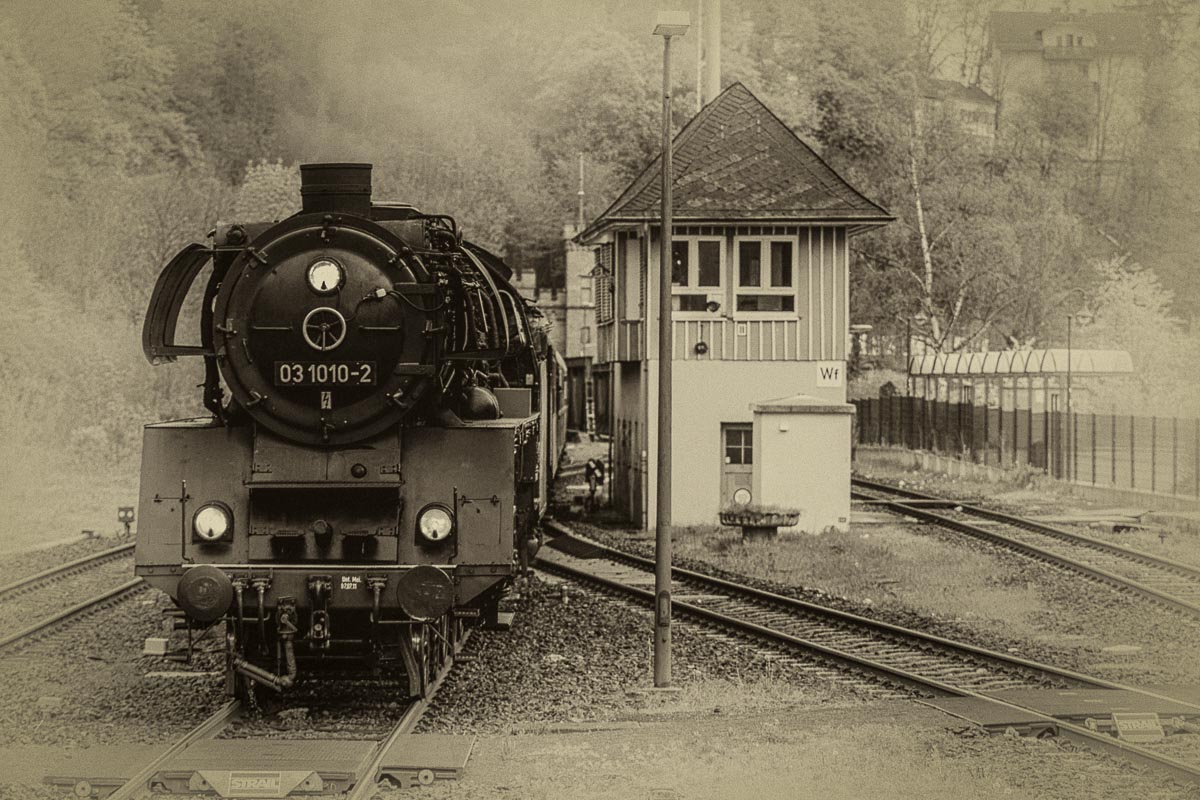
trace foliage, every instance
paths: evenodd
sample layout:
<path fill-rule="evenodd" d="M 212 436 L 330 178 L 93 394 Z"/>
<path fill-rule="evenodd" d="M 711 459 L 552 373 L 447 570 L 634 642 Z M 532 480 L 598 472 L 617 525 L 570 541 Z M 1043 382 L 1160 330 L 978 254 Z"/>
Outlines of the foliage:
<path fill-rule="evenodd" d="M 1092 318 L 1080 323 L 1075 346 L 1102 349 L 1121 349 L 1130 352 L 1135 374 L 1088 381 L 1082 385 L 1080 409 L 1101 412 L 1115 411 L 1147 415 L 1200 417 L 1200 404 L 1190 377 L 1200 371 L 1200 337 L 1195 330 L 1189 331 L 1171 312 L 1172 296 L 1153 271 L 1119 256 L 1096 265 L 1101 281 L 1093 299 Z M 1113 398 L 1121 398 L 1121 407 L 1114 407 Z"/>
<path fill-rule="evenodd" d="M 791 516 L 801 513 L 798 508 L 772 504 L 750 503 L 742 505 L 735 504 L 724 507 L 719 513 L 724 516 L 750 518 L 755 517 Z"/>
<path fill-rule="evenodd" d="M 243 181 L 237 191 L 234 203 L 234 217 L 239 220 L 278 220 L 295 213 L 300 207 L 300 176 L 298 167 L 284 165 L 280 158 L 274 162 L 260 161 L 246 165 Z"/>

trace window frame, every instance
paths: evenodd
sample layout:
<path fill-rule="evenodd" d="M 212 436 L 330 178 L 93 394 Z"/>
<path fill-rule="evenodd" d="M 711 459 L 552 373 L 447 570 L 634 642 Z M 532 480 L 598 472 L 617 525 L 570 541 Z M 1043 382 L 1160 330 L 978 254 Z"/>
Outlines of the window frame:
<path fill-rule="evenodd" d="M 792 319 L 799 317 L 799 237 L 792 235 L 763 235 L 737 235 L 733 237 L 733 263 L 730 274 L 733 285 L 733 300 L 731 314 L 739 319 L 748 320 L 760 319 L 765 320 Z M 791 247 L 791 281 L 789 286 L 770 286 L 770 245 L 774 242 L 787 242 Z M 740 255 L 742 242 L 760 242 L 760 258 L 765 251 L 766 258 L 760 261 L 759 286 L 742 286 L 740 282 Z M 793 311 L 738 311 L 738 297 L 751 295 L 791 296 L 793 300 Z"/>
<path fill-rule="evenodd" d="M 673 243 L 686 243 L 688 248 L 688 284 L 676 284 L 672 282 L 672 296 L 681 295 L 721 295 L 720 305 L 724 308 L 727 285 L 727 239 L 724 235 L 673 236 Z M 712 242 L 718 245 L 719 260 L 718 273 L 719 284 L 715 286 L 699 286 L 699 246 L 700 242 Z M 695 311 L 687 310 L 673 310 L 672 319 L 709 319 L 714 315 L 706 310 Z"/>
<path fill-rule="evenodd" d="M 740 424 L 729 424 L 722 426 L 722 462 L 727 465 L 736 466 L 754 466 L 753 430 L 752 426 Z M 730 445 L 730 437 L 731 433 L 737 433 L 741 442 L 736 445 Z M 740 460 L 735 462 L 729 456 L 731 449 L 738 451 Z M 750 461 L 746 460 L 747 450 L 750 455 Z"/>

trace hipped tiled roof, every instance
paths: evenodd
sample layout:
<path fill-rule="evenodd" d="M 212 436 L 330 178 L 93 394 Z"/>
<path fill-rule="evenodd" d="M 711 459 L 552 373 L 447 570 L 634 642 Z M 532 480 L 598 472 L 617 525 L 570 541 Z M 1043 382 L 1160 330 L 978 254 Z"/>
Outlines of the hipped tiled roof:
<path fill-rule="evenodd" d="M 734 83 L 723 91 L 684 126 L 674 139 L 672 209 L 675 222 L 763 220 L 795 222 L 829 220 L 881 225 L 893 217 L 848 184 L 741 83 Z M 655 158 L 602 215 L 592 222 L 579 238 L 586 241 L 615 223 L 660 219 L 661 193 L 661 156 Z"/>

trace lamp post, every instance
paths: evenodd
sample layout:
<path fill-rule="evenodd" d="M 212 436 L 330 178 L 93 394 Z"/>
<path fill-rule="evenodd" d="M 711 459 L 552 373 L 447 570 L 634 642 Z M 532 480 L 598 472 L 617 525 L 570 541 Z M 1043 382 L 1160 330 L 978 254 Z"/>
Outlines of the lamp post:
<path fill-rule="evenodd" d="M 1072 400 L 1072 372 L 1073 368 L 1072 329 L 1073 320 L 1077 318 L 1085 323 L 1092 319 L 1092 315 L 1085 312 L 1067 315 L 1067 359 L 1066 382 L 1066 437 L 1067 449 L 1065 470 L 1069 480 L 1074 480 L 1075 476 L 1073 471 L 1075 443 L 1073 439 Z"/>
<path fill-rule="evenodd" d="M 1073 480 L 1071 469 L 1072 457 L 1074 444 L 1072 438 L 1072 323 L 1074 314 L 1067 314 L 1067 360 L 1066 383 L 1066 433 L 1067 449 L 1065 470 L 1069 480 Z"/>
<path fill-rule="evenodd" d="M 688 12 L 660 12 L 653 33 L 664 38 L 663 77 L 661 226 L 660 239 L 659 355 L 658 392 L 656 538 L 654 663 L 654 687 L 665 688 L 671 685 L 672 666 L 671 659 L 671 437 L 672 327 L 672 207 L 671 185 L 672 169 L 670 51 L 672 37 L 686 35 L 690 23 Z"/>

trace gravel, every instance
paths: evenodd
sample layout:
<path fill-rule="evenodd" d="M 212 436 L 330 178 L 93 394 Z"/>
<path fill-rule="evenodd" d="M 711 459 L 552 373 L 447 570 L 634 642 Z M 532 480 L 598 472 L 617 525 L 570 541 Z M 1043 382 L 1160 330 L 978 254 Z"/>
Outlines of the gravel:
<path fill-rule="evenodd" d="M 750 715 L 717 715 L 704 707 L 668 720 L 643 719 L 629 728 L 516 736 L 485 736 L 476 742 L 464 779 L 421 788 L 421 796 L 430 800 L 472 800 L 505 797 L 551 800 L 558 798 L 660 797 L 664 800 L 809 797 L 836 800 L 885 797 L 894 800 L 938 800 L 942 798 L 1054 798 L 1060 800 L 1131 797 L 1159 800 L 1200 797 L 1195 787 L 1184 789 L 1156 776 L 1142 774 L 1120 762 L 1071 749 L 1051 740 L 989 735 L 913 703 L 884 703 L 829 709 L 770 709 Z M 387 797 L 412 796 L 398 792 Z"/>
<path fill-rule="evenodd" d="M 260 713 L 247 715 L 222 731 L 219 738 L 250 739 L 278 738 L 295 739 L 336 739 L 377 740 L 387 735 L 408 707 L 407 682 L 346 678 L 327 678 L 302 681 L 280 701 L 268 691 L 260 692 L 261 704 Z"/>
<path fill-rule="evenodd" d="M 171 605 L 167 596 L 152 590 L 138 593 L 118 605 L 62 627 L 44 639 L 0 656 L 0 668 L 5 676 L 5 695 L 0 717 L 0 748 L 9 745 L 85 746 L 94 744 L 159 743 L 176 737 L 212 713 L 224 701 L 222 677 L 206 673 L 219 669 L 224 642 L 205 641 L 205 650 L 192 665 L 174 665 L 159 658 L 141 655 L 143 639 L 162 631 L 161 609 Z M 186 673 L 186 677 L 156 677 L 147 674 L 170 671 Z"/>
<path fill-rule="evenodd" d="M 508 631 L 476 631 L 418 729 L 423 732 L 474 733 L 507 731 L 516 725 L 567 723 L 618 718 L 642 701 L 628 697 L 628 691 L 651 686 L 651 614 L 640 607 L 597 595 L 574 584 L 555 585 L 536 577 L 519 603 L 514 627 Z M 703 632 L 688 623 L 676 623 L 673 637 L 674 683 L 679 686 L 719 683 L 738 688 L 754 687 L 790 703 L 853 702 L 860 698 L 853 687 L 820 681 L 802 665 L 749 646 Z"/>

